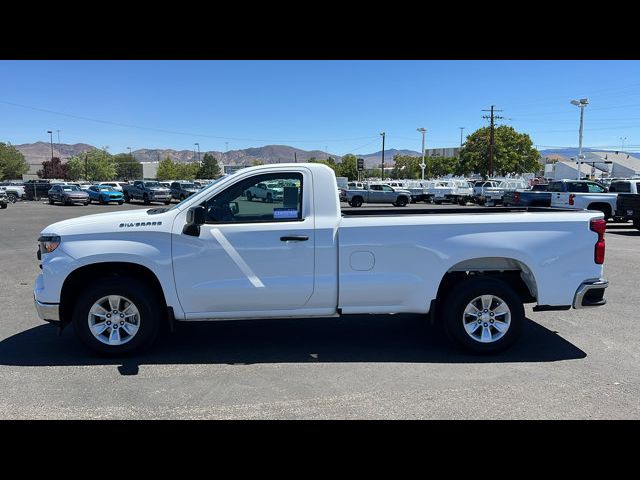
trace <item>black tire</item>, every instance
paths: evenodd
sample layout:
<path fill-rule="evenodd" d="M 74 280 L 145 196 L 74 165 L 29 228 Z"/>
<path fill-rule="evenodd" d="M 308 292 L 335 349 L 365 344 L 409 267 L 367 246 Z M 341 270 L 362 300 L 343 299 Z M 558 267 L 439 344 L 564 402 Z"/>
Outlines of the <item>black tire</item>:
<path fill-rule="evenodd" d="M 139 353 L 151 346 L 158 334 L 164 316 L 161 301 L 150 288 L 137 280 L 126 278 L 105 278 L 88 287 L 80 293 L 72 315 L 72 321 L 77 336 L 84 345 L 100 355 L 114 357 Z M 109 345 L 101 342 L 91 333 L 88 322 L 89 311 L 95 302 L 108 295 L 119 295 L 125 297 L 134 303 L 140 314 L 140 328 L 131 340 L 121 345 Z"/>
<path fill-rule="evenodd" d="M 99 202 L 102 206 L 103 205 L 106 203 L 102 195 L 100 195 L 99 198 Z"/>
<path fill-rule="evenodd" d="M 271 194 L 268 193 L 266 197 L 266 203 L 273 203 L 273 199 Z"/>
<path fill-rule="evenodd" d="M 640 230 L 640 219 L 634 219 L 633 221 L 633 225 L 636 229 Z"/>
<path fill-rule="evenodd" d="M 83 203 L 84 207 L 85 206 L 89 205 L 90 202 L 88 201 L 84 202 Z"/>
<path fill-rule="evenodd" d="M 169 205 L 171 203 L 170 199 L 169 201 L 165 201 L 164 203 L 165 205 Z"/>
<path fill-rule="evenodd" d="M 149 205 L 150 203 L 150 202 L 149 198 L 147 194 L 144 194 L 143 197 L 143 201 L 145 205 Z"/>
<path fill-rule="evenodd" d="M 122 201 L 118 201 L 118 205 L 123 205 L 124 202 Z"/>
<path fill-rule="evenodd" d="M 362 206 L 363 202 L 363 201 L 362 197 L 353 197 L 351 201 L 349 203 L 350 206 L 355 207 L 357 208 Z"/>
<path fill-rule="evenodd" d="M 406 206 L 408 202 L 406 197 L 401 196 L 400 198 L 399 196 L 394 204 L 394 205 L 398 207 L 404 207 Z"/>
<path fill-rule="evenodd" d="M 186 198 L 184 194 L 181 194 L 179 198 L 180 201 L 186 200 L 184 199 Z"/>
<path fill-rule="evenodd" d="M 443 325 L 449 337 L 465 349 L 479 354 L 491 354 L 503 351 L 511 346 L 520 336 L 525 317 L 524 307 L 521 299 L 515 291 L 504 281 L 494 278 L 483 276 L 474 276 L 457 284 L 447 296 L 440 310 L 443 312 L 442 317 Z M 500 298 L 506 303 L 510 311 L 511 317 L 509 327 L 503 335 L 493 342 L 483 343 L 472 338 L 464 328 L 464 311 L 468 304 L 481 295 L 492 295 Z M 498 331 L 493 327 L 489 326 L 489 330 Z"/>
<path fill-rule="evenodd" d="M 7 203 L 3 203 L 1 204 L 0 205 L 0 209 L 5 209 L 9 206 L 8 205 Z"/>
<path fill-rule="evenodd" d="M 433 200 L 433 203 L 439 205 L 440 205 L 444 202 L 441 200 Z"/>
<path fill-rule="evenodd" d="M 131 200 L 128 194 L 124 194 L 124 202 L 129 203 L 130 203 Z"/>
<path fill-rule="evenodd" d="M 8 193 L 7 195 L 7 199 L 11 204 L 16 203 L 18 199 L 17 195 L 16 195 L 12 193 Z"/>
<path fill-rule="evenodd" d="M 247 191 L 246 193 L 246 197 L 247 201 L 252 201 L 252 196 L 251 192 Z"/>
<path fill-rule="evenodd" d="M 54 198 L 49 197 L 48 200 L 50 205 L 53 205 L 55 203 L 53 199 Z"/>

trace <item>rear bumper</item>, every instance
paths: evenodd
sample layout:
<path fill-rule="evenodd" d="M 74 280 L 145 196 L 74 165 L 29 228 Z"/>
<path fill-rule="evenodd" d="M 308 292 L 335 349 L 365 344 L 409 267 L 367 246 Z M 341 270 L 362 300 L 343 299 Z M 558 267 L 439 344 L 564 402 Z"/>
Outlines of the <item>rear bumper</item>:
<path fill-rule="evenodd" d="M 607 280 L 601 278 L 598 279 L 586 281 L 582 283 L 574 295 L 573 308 L 577 309 L 601 306 L 606 304 L 606 300 L 604 298 L 604 292 L 609 284 Z"/>

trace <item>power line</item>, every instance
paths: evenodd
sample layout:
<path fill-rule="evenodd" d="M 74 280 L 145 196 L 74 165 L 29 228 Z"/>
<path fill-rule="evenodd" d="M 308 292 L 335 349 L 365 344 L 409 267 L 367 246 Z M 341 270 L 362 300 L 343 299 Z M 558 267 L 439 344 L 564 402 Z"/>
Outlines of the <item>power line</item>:
<path fill-rule="evenodd" d="M 489 156 L 489 178 L 493 177 L 493 167 L 494 145 L 494 121 L 497 119 L 503 119 L 504 117 L 494 115 L 494 112 L 500 112 L 504 110 L 494 110 L 494 106 L 493 104 L 489 110 L 481 110 L 490 112 L 490 116 L 485 115 L 481 118 L 490 119 L 490 133 Z"/>

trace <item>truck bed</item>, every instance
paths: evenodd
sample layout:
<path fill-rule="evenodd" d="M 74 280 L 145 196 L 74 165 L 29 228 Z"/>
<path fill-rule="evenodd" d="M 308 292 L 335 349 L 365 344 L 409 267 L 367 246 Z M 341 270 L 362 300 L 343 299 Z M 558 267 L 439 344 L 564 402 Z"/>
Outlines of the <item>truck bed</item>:
<path fill-rule="evenodd" d="M 530 213 L 553 212 L 581 212 L 579 210 L 557 207 L 458 207 L 451 208 L 400 208 L 372 209 L 374 208 L 340 210 L 343 217 L 373 216 L 418 215 L 451 214 L 477 214 L 492 213 L 496 214 L 503 213 L 532 212 Z"/>

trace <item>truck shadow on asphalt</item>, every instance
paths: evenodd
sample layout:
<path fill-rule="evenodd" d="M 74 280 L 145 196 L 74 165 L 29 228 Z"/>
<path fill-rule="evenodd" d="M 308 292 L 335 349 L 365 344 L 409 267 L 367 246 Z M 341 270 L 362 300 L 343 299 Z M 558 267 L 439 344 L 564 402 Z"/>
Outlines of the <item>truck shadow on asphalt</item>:
<path fill-rule="evenodd" d="M 175 333 L 162 335 L 148 352 L 134 357 L 115 359 L 98 357 L 80 344 L 69 326 L 59 338 L 56 327 L 47 324 L 24 331 L 0 342 L 0 365 L 25 366 L 59 366 L 116 365 L 122 375 L 136 375 L 140 364 L 214 364 L 237 365 L 269 363 L 386 362 L 421 363 L 473 363 L 548 362 L 586 358 L 586 353 L 550 330 L 526 318 L 523 334 L 519 342 L 509 350 L 498 355 L 484 356 L 466 353 L 450 342 L 437 326 L 427 325 L 422 317 L 413 315 L 377 316 L 358 316 L 338 318 L 313 319 L 251 320 L 228 322 L 197 322 L 178 325 Z"/>

